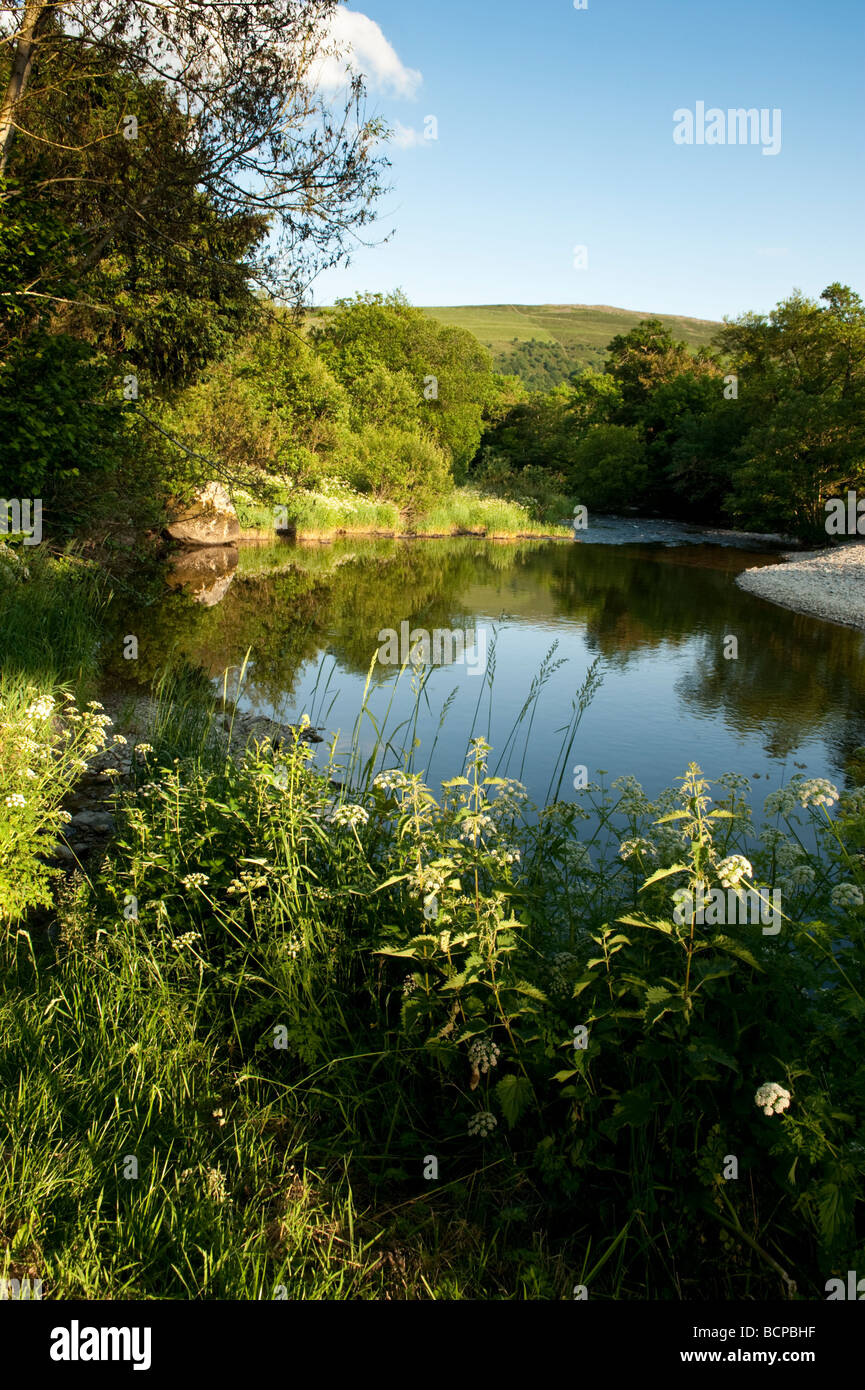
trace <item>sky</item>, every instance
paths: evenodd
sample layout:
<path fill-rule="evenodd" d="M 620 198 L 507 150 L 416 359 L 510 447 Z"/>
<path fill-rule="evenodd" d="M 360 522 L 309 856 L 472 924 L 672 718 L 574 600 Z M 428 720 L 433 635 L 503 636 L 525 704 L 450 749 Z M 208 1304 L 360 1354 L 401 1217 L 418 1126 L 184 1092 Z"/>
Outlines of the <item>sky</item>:
<path fill-rule="evenodd" d="M 368 80 L 368 114 L 380 114 L 396 134 L 387 147 L 389 188 L 366 239 L 392 239 L 371 248 L 356 245 L 350 265 L 322 274 L 311 291 L 316 305 L 359 292 L 402 289 L 415 305 L 580 303 L 714 319 L 770 309 L 796 287 L 812 297 L 837 280 L 865 294 L 865 2 L 861 0 L 587 0 L 583 10 L 567 0 L 360 0 L 340 11 L 336 31 Z M 756 144 L 736 142 L 725 118 L 731 107 L 765 110 L 766 130 Z M 698 143 L 697 104 L 704 103 L 707 143 Z M 327 89 L 339 79 L 330 64 L 320 79 Z M 687 135 L 685 112 L 693 119 L 692 143 L 675 143 Z"/>

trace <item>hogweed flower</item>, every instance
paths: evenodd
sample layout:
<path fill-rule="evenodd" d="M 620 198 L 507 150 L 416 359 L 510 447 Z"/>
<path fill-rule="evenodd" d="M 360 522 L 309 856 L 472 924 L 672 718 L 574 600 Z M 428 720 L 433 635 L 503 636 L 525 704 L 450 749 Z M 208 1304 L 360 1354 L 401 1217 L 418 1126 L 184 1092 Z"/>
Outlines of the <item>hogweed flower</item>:
<path fill-rule="evenodd" d="M 354 828 L 359 825 L 366 825 L 369 820 L 369 814 L 363 806 L 347 804 L 335 808 L 329 818 L 330 822 L 337 826 L 347 826 Z"/>
<path fill-rule="evenodd" d="M 862 890 L 858 885 L 851 883 L 841 883 L 834 886 L 831 893 L 831 902 L 834 907 L 845 908 L 857 908 L 862 906 L 865 901 Z"/>
<path fill-rule="evenodd" d="M 497 1066 L 500 1053 L 500 1049 L 490 1038 L 484 1037 L 474 1038 L 469 1048 L 469 1059 L 473 1067 L 477 1068 L 479 1072 L 486 1074 L 493 1067 Z"/>
<path fill-rule="evenodd" d="M 480 1111 L 471 1117 L 468 1124 L 468 1135 L 473 1136 L 486 1137 L 493 1132 L 497 1125 L 496 1117 L 488 1111 Z"/>
<path fill-rule="evenodd" d="M 750 879 L 753 875 L 753 869 L 751 863 L 742 855 L 733 855 L 727 857 L 718 864 L 717 871 L 719 879 L 723 887 L 730 889 L 737 889 L 744 878 Z"/>
<path fill-rule="evenodd" d="M 209 884 L 209 877 L 205 874 L 196 872 L 187 875 L 181 880 L 185 887 L 190 888 L 197 888 Z"/>
<path fill-rule="evenodd" d="M 776 1083 L 766 1082 L 758 1089 L 754 1097 L 755 1104 L 763 1110 L 765 1115 L 769 1116 L 780 1113 L 789 1107 L 791 1098 L 790 1092 Z"/>
<path fill-rule="evenodd" d="M 838 799 L 839 793 L 836 787 L 826 779 L 811 779 L 800 784 L 797 791 L 800 802 L 803 807 L 811 805 L 821 805 L 832 806 Z"/>

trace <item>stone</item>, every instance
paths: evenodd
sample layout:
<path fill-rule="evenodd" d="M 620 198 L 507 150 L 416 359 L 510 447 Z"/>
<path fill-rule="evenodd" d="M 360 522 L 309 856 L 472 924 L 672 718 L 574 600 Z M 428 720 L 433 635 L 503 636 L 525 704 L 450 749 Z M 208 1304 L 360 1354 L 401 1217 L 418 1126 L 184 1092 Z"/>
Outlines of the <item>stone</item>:
<path fill-rule="evenodd" d="M 215 606 L 223 599 L 234 577 L 238 562 L 238 550 L 234 545 L 201 547 L 186 549 L 172 557 L 171 568 L 167 578 L 169 586 L 183 588 L 197 602 L 207 607 Z"/>
<path fill-rule="evenodd" d="M 235 509 L 225 488 L 220 483 L 213 481 L 196 490 L 191 503 L 177 512 L 167 527 L 168 534 L 174 539 L 191 546 L 224 546 L 236 540 L 240 534 L 240 527 Z"/>
<path fill-rule="evenodd" d="M 71 825 L 78 831 L 89 831 L 99 834 L 106 834 L 113 830 L 115 823 L 114 817 L 106 812 L 88 810 L 79 812 L 72 817 Z"/>

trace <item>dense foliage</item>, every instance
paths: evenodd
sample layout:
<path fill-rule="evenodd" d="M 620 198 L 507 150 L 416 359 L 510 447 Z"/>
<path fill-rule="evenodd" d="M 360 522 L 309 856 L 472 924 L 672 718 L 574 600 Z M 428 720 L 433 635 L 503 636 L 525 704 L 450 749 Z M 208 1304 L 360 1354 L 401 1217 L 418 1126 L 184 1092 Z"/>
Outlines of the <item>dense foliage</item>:
<path fill-rule="evenodd" d="M 724 324 L 712 348 L 693 355 L 657 320 L 647 320 L 611 341 L 603 373 L 592 371 L 517 405 L 486 433 L 477 464 L 481 473 L 510 470 L 513 489 L 523 467 L 545 467 L 566 478 L 577 501 L 596 510 L 630 510 L 825 539 L 826 501 L 865 483 L 865 308 L 859 295 L 836 283 L 824 290 L 819 303 L 794 293 L 768 316 L 750 314 Z"/>

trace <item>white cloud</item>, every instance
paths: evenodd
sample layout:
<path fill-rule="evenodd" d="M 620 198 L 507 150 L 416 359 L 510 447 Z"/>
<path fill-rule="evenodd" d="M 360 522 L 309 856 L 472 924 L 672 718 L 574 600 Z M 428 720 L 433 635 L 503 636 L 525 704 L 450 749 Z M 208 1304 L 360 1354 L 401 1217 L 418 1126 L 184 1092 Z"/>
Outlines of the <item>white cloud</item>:
<path fill-rule="evenodd" d="M 401 149 L 408 149 L 429 144 L 424 138 L 423 132 L 403 125 L 400 121 L 396 121 L 389 142 Z"/>
<path fill-rule="evenodd" d="M 325 91 L 337 91 L 346 85 L 348 70 L 363 73 L 369 90 L 404 98 L 414 98 L 423 80 L 421 72 L 405 66 L 377 23 L 364 14 L 341 8 L 334 13 L 328 26 L 327 37 L 331 46 L 337 48 L 340 56 L 332 55 L 325 57 L 315 66 L 314 79 L 316 87 Z"/>

